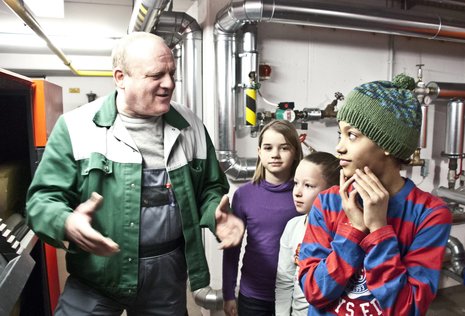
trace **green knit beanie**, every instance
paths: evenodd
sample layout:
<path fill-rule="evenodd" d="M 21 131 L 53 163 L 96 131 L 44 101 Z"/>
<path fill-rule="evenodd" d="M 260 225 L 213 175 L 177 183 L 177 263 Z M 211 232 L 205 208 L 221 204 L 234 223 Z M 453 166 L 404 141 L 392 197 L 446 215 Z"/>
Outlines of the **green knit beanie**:
<path fill-rule="evenodd" d="M 365 135 L 386 151 L 395 157 L 405 160 L 409 159 L 417 147 L 420 132 L 422 117 L 421 106 L 413 92 L 415 85 L 414 79 L 403 74 L 396 76 L 392 82 L 388 81 L 376 81 L 363 84 L 353 89 L 348 95 L 344 104 L 338 112 L 337 117 L 337 121 L 344 121 L 359 130 Z"/>

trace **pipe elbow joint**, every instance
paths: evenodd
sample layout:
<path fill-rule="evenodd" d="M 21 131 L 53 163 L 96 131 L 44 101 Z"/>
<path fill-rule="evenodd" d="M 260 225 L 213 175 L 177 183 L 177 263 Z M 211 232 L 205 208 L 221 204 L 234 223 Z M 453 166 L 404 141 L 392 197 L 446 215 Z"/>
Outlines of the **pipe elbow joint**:
<path fill-rule="evenodd" d="M 199 306 L 209 310 L 219 310 L 223 309 L 223 299 L 222 290 L 218 290 L 212 289 L 209 285 L 208 287 L 202 288 L 193 292 L 194 301 Z"/>

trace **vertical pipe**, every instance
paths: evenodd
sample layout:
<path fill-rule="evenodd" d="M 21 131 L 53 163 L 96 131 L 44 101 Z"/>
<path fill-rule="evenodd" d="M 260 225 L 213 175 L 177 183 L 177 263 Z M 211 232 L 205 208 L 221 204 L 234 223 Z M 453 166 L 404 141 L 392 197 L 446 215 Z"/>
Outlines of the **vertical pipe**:
<path fill-rule="evenodd" d="M 427 134 L 428 114 L 428 106 L 425 104 L 421 104 L 422 118 L 420 133 L 418 148 L 426 148 L 427 144 Z"/>
<path fill-rule="evenodd" d="M 216 56 L 215 75 L 215 81 L 216 85 L 215 94 L 215 101 L 218 111 L 218 134 L 216 147 L 219 152 L 223 151 L 227 151 L 235 152 L 235 137 L 234 120 L 235 116 L 234 105 L 236 101 L 235 92 L 236 94 L 236 79 L 235 72 L 236 68 L 235 55 L 235 38 L 234 34 L 230 34 L 217 31 L 215 35 L 215 52 Z"/>
<path fill-rule="evenodd" d="M 184 104 L 183 95 L 184 95 L 183 86 L 183 81 L 182 54 L 182 47 L 178 45 L 176 47 L 172 49 L 173 55 L 175 60 L 176 68 L 175 78 L 174 78 L 176 86 L 175 91 L 175 100 L 177 103 Z"/>
<path fill-rule="evenodd" d="M 256 126 L 257 111 L 256 100 L 256 95 L 257 95 L 256 91 L 257 90 L 252 87 L 250 88 L 246 88 L 245 91 L 245 95 L 246 103 L 245 101 L 246 109 L 245 114 L 246 120 L 246 125 L 249 126 Z"/>
<path fill-rule="evenodd" d="M 203 110 L 202 103 L 203 105 L 202 64 L 202 30 L 190 32 L 185 35 L 182 46 L 184 52 L 182 64 L 184 81 L 183 79 L 184 104 L 190 108 L 200 119 L 203 119 Z"/>
<path fill-rule="evenodd" d="M 245 108 L 245 124 L 248 126 L 255 126 L 256 124 L 256 81 L 258 77 L 258 67 L 257 38 L 256 36 L 257 28 L 255 24 L 248 24 L 243 27 L 243 32 L 242 51 L 240 55 L 241 69 L 241 87 L 245 87 L 242 99 L 244 100 Z M 244 120 L 240 123 L 243 124 Z"/>
<path fill-rule="evenodd" d="M 464 122 L 464 118 L 465 110 L 464 104 L 461 100 L 457 99 L 453 99 L 447 104 L 446 125 L 446 136 L 444 154 L 450 157 L 456 158 L 460 158 L 463 153 L 463 144 Z"/>

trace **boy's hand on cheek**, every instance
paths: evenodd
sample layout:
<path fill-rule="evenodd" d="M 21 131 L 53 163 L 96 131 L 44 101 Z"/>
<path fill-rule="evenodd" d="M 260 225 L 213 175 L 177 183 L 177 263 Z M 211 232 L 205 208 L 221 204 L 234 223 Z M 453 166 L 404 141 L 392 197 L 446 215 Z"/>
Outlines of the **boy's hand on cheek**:
<path fill-rule="evenodd" d="M 340 191 L 339 191 L 342 201 L 342 207 L 352 226 L 360 231 L 367 232 L 368 230 L 364 222 L 364 216 L 361 208 L 357 200 L 357 190 L 355 189 L 350 192 L 348 191 L 350 186 L 354 181 L 354 177 L 347 179 L 346 178 L 343 173 L 343 169 L 340 172 Z"/>
<path fill-rule="evenodd" d="M 363 201 L 363 222 L 370 232 L 372 232 L 382 227 L 387 225 L 387 210 L 389 198 L 389 194 L 376 176 L 368 167 L 364 167 L 364 171 L 357 169 L 354 176 L 354 186 L 360 195 Z"/>

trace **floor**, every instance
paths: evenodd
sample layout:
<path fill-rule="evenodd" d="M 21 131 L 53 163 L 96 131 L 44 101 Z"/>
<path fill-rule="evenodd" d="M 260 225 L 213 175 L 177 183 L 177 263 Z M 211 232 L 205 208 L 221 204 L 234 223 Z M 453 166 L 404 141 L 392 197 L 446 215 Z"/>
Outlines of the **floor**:
<path fill-rule="evenodd" d="M 427 312 L 426 316 L 454 316 L 465 315 L 465 286 L 459 285 L 439 290 L 437 296 L 431 305 Z"/>
<path fill-rule="evenodd" d="M 203 316 L 203 314 L 201 312 L 201 308 L 197 305 L 196 304 L 193 298 L 192 294 L 188 289 L 187 294 L 187 302 L 188 316 Z M 126 316 L 126 312 L 122 312 L 124 313 L 120 316 Z"/>
<path fill-rule="evenodd" d="M 195 302 L 191 292 L 188 289 L 187 294 L 187 303 L 188 315 L 191 316 L 202 316 L 201 309 Z"/>

